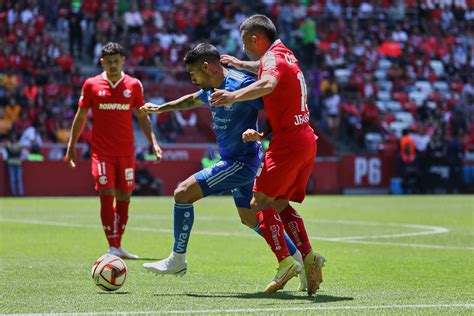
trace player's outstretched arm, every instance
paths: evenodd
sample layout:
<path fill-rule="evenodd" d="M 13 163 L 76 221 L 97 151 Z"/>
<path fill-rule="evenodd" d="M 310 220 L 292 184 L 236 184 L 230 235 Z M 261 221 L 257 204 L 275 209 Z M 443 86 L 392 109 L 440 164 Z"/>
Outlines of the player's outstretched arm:
<path fill-rule="evenodd" d="M 233 103 L 256 99 L 269 94 L 274 90 L 278 82 L 276 78 L 270 75 L 265 75 L 265 76 L 246 87 L 232 92 L 216 89 L 214 93 L 211 94 L 211 105 L 216 106 L 229 106 L 233 104 Z"/>
<path fill-rule="evenodd" d="M 254 74 L 258 74 L 258 70 L 260 62 L 261 61 L 246 61 L 240 60 L 237 58 L 233 56 L 224 54 L 225 55 L 221 55 L 220 59 L 221 63 L 230 67 L 237 68 L 235 69 L 246 71 Z"/>
<path fill-rule="evenodd" d="M 75 154 L 75 150 L 74 148 L 76 143 L 83 131 L 85 124 L 87 120 L 88 108 L 79 108 L 76 114 L 72 124 L 70 135 L 67 147 L 66 155 L 65 155 L 64 159 L 70 166 L 74 168 L 76 166 L 75 163 L 76 158 Z"/>
<path fill-rule="evenodd" d="M 157 162 L 160 162 L 162 159 L 162 150 L 157 141 L 156 138 L 155 134 L 153 133 L 152 124 L 150 118 L 146 112 L 138 110 L 135 108 L 134 112 L 144 133 L 146 137 L 153 149 L 153 151 L 157 159 Z"/>
<path fill-rule="evenodd" d="M 195 93 L 186 95 L 182 97 L 172 101 L 165 103 L 161 105 L 157 105 L 153 103 L 147 103 L 140 108 L 140 110 L 146 113 L 161 113 L 170 111 L 181 110 L 186 110 L 197 107 L 203 104 L 202 100 L 199 97 L 197 92 Z"/>

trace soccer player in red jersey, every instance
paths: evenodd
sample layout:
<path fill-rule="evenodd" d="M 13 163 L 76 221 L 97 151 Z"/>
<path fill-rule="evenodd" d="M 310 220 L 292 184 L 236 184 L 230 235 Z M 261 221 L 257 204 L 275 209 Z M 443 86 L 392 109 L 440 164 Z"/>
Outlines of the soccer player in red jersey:
<path fill-rule="evenodd" d="M 105 71 L 100 74 L 85 81 L 79 101 L 79 107 L 73 122 L 65 159 L 71 167 L 75 167 L 75 154 L 74 147 L 83 130 L 88 117 L 88 111 L 92 110 L 93 126 L 91 143 L 92 173 L 95 183 L 95 188 L 99 193 L 101 207 L 100 211 L 103 228 L 109 244 L 108 253 L 127 259 L 138 259 L 136 255 L 130 253 L 121 246 L 121 241 L 128 218 L 128 212 L 131 195 L 135 186 L 134 171 L 135 167 L 134 148 L 134 136 L 132 122 L 132 112 L 135 114 L 145 135 L 152 146 L 158 162 L 162 159 L 162 151 L 155 138 L 148 115 L 139 109 L 144 103 L 143 87 L 139 80 L 122 72 L 124 61 L 124 48 L 118 43 L 108 43 L 102 48 L 101 63 Z"/>
<path fill-rule="evenodd" d="M 245 52 L 252 61 L 241 61 L 231 56 L 223 56 L 222 62 L 238 69 L 250 71 L 258 74 L 258 80 L 245 88 L 231 92 L 217 89 L 211 96 L 211 104 L 215 106 L 228 105 L 238 102 L 262 97 L 272 133 L 272 138 L 264 159 L 262 171 L 255 178 L 253 198 L 251 204 L 252 210 L 256 212 L 262 233 L 279 261 L 279 266 L 276 276 L 267 286 L 267 292 L 274 292 L 283 288 L 286 283 L 302 269 L 289 254 L 280 231 L 286 230 L 303 256 L 308 286 L 308 295 L 313 295 L 319 288 L 322 278 L 322 270 L 325 258 L 313 251 L 301 216 L 295 211 L 288 201 L 301 203 L 305 196 L 306 187 L 316 156 L 316 136 L 309 123 L 306 86 L 303 74 L 293 53 L 277 37 L 276 28 L 270 19 L 263 15 L 253 15 L 244 21 L 240 27 Z M 265 135 L 249 129 L 242 135 L 245 141 L 261 141 Z M 277 210 L 279 216 L 270 215 L 272 207 Z"/>

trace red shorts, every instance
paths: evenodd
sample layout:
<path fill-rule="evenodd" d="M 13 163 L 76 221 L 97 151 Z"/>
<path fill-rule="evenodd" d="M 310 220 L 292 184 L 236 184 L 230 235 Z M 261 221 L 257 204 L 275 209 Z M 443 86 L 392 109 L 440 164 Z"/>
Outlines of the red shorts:
<path fill-rule="evenodd" d="M 289 200 L 300 203 L 304 200 L 306 192 L 306 187 L 313 168 L 317 150 L 316 139 L 313 134 L 311 137 L 307 137 L 307 141 L 299 141 L 271 142 L 263 160 L 261 169 L 257 173 L 253 189 L 254 192 L 260 192 L 270 197 L 277 199 Z"/>
<path fill-rule="evenodd" d="M 125 192 L 130 192 L 134 190 L 135 186 L 134 172 L 135 160 L 134 155 L 126 156 L 111 156 L 93 153 L 92 154 L 92 174 L 95 181 L 95 189 L 98 190 L 113 188 Z"/>

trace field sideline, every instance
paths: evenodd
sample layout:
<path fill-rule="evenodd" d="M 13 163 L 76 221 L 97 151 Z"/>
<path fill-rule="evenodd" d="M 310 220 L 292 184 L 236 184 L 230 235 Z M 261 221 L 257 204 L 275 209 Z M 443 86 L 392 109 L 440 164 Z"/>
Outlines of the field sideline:
<path fill-rule="evenodd" d="M 129 250 L 141 256 L 141 260 L 127 262 L 129 274 L 124 287 L 115 293 L 105 293 L 94 285 L 90 277 L 91 264 L 106 250 L 106 241 L 100 226 L 98 198 L 0 198 L 0 314 L 73 313 L 102 315 L 114 313 L 126 314 L 276 314 L 280 315 L 345 314 L 362 313 L 366 314 L 469 315 L 474 314 L 474 225 L 474 196 L 460 196 L 416 196 L 402 197 L 380 196 L 334 196 L 308 197 L 303 204 L 296 207 L 303 217 L 315 248 L 327 258 L 323 284 L 316 297 L 310 298 L 297 290 L 297 279 L 290 281 L 284 291 L 271 295 L 261 292 L 275 274 L 276 262 L 263 239 L 240 223 L 231 196 L 208 198 L 195 204 L 195 221 L 188 251 L 188 274 L 181 278 L 154 276 L 140 266 L 145 262 L 168 256 L 172 243 L 172 197 L 153 198 L 133 197 L 129 221 L 123 244 Z"/>

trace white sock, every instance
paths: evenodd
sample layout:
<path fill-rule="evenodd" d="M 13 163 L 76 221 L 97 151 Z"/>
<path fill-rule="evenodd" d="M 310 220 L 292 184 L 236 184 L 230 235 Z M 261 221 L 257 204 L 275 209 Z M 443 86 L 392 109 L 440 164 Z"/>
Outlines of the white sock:
<path fill-rule="evenodd" d="M 172 257 L 177 261 L 181 263 L 184 263 L 186 260 L 186 253 L 177 253 L 173 251 L 171 255 L 171 257 Z"/>

